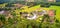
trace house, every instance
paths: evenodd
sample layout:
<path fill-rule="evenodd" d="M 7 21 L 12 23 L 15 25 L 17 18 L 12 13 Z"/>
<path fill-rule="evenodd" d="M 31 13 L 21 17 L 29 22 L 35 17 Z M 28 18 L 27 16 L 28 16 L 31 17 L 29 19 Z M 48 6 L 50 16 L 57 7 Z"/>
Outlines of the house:
<path fill-rule="evenodd" d="M 50 20 L 51 23 L 54 23 L 55 19 L 55 10 L 49 10 L 48 13 Z"/>
<path fill-rule="evenodd" d="M 48 0 L 48 2 L 56 2 L 56 0 Z"/>

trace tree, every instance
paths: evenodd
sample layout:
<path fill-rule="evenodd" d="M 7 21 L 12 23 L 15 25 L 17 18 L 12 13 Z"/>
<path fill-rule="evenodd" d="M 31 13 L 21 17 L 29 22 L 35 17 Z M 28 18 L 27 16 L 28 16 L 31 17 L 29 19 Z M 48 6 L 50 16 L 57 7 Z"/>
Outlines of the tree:
<path fill-rule="evenodd" d="M 5 16 L 1 14 L 0 17 L 0 19 L 4 24 L 5 20 Z"/>
<path fill-rule="evenodd" d="M 0 15 L 0 28 L 2 28 L 2 27 L 5 23 L 5 16 L 1 14 Z"/>

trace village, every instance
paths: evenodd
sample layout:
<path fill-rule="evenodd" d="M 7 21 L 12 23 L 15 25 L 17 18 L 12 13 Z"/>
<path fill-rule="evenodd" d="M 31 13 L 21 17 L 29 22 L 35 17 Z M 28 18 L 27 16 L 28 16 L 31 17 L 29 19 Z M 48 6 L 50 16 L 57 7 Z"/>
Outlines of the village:
<path fill-rule="evenodd" d="M 3 3 L 3 4 L 0 4 L 0 28 L 60 28 L 60 19 L 59 18 L 60 18 L 60 15 L 57 15 L 60 14 L 59 8 L 60 9 L 60 6 L 58 6 L 58 4 L 55 5 L 56 0 L 48 0 L 48 1 L 43 1 L 41 0 L 41 1 L 37 0 L 35 1 L 35 0 L 26 0 L 26 1 L 22 0 L 21 1 L 15 1 L 15 2 L 13 1 L 13 2 L 9 2 L 9 3 Z M 53 5 L 52 3 L 54 3 Z M 21 2 L 21 1 L 23 1 Z M 38 2 L 37 2 L 38 1 Z M 42 2 L 41 2 L 42 1 Z M 23 3 L 24 2 L 24 3 Z M 40 2 L 40 3 L 39 2 Z M 44 2 L 44 3 L 43 3 Z M 48 2 L 48 3 L 47 3 Z"/>

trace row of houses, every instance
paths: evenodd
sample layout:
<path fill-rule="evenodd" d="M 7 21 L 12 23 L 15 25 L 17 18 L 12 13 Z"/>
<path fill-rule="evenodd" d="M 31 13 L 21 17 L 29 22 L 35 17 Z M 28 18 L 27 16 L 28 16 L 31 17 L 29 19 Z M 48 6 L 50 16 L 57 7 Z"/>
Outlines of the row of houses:
<path fill-rule="evenodd" d="M 20 0 L 21 1 L 32 2 L 56 2 L 56 0 Z M 18 0 L 18 1 L 19 1 L 19 0 Z"/>
<path fill-rule="evenodd" d="M 42 9 L 42 11 L 34 11 L 30 13 L 24 12 L 20 12 L 21 18 L 24 19 L 22 18 L 32 19 L 36 19 L 42 16 L 47 15 L 52 18 L 54 18 L 55 14 L 55 10 L 51 10 L 45 11 L 47 10 Z"/>

